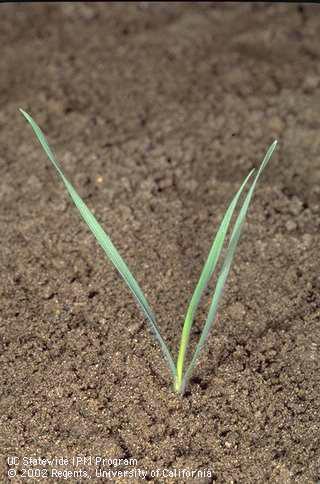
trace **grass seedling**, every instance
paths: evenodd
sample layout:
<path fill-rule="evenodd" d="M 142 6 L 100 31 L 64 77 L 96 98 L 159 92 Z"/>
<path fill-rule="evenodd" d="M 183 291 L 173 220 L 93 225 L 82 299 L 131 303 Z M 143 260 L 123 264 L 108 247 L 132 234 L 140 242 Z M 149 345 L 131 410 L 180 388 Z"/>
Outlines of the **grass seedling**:
<path fill-rule="evenodd" d="M 196 311 L 202 296 L 214 272 L 222 250 L 234 210 L 245 187 L 255 172 L 254 168 L 247 176 L 232 200 L 223 218 L 211 248 L 188 308 L 183 326 L 177 361 L 176 364 L 170 351 L 160 332 L 155 316 L 138 283 L 110 239 L 64 174 L 49 145 L 42 131 L 29 114 L 21 109 L 19 110 L 30 124 L 44 150 L 60 176 L 72 200 L 78 209 L 81 215 L 107 256 L 114 265 L 126 283 L 144 314 L 155 337 L 159 344 L 173 378 L 174 391 L 183 395 L 198 360 L 201 351 L 207 339 L 217 313 L 218 305 L 222 297 L 224 287 L 235 253 L 239 239 L 256 184 L 262 172 L 276 148 L 277 140 L 271 144 L 256 174 L 244 200 L 232 229 L 225 255 L 217 281 L 207 317 L 201 335 L 188 365 L 185 364 L 190 335 Z"/>

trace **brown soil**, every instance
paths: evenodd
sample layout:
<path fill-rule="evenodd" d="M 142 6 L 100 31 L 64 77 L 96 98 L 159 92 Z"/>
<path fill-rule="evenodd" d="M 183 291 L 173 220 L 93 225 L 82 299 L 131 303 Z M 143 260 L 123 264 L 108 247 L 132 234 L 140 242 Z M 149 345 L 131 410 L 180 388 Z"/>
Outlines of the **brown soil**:
<path fill-rule="evenodd" d="M 320 294 L 319 262 L 320 194 L 320 10 L 318 6 L 256 4 L 160 3 L 141 2 L 134 4 L 75 3 L 1 4 L 0 110 L 1 364 L 1 482 L 9 482 L 8 468 L 18 471 L 10 483 L 38 482 L 34 465 L 25 478 L 23 457 L 73 457 L 79 455 L 137 459 L 136 469 L 211 469 L 211 476 L 189 482 L 246 483 L 316 483 L 320 478 L 319 394 Z M 280 144 L 257 189 L 216 322 L 184 399 L 175 395 L 164 360 L 128 290 L 86 228 L 28 126 L 17 111 L 19 106 L 29 111 L 42 126 L 72 182 L 105 227 L 139 281 L 155 311 L 164 337 L 176 355 L 185 310 L 227 203 L 249 170 L 260 162 L 268 145 L 277 137 Z M 109 481 L 95 477 L 94 463 L 87 462 L 81 467 L 92 474 L 91 482 L 142 482 L 142 478 Z M 192 344 L 197 338 L 209 305 L 206 297 L 196 322 Z M 147 477 L 150 482 L 185 483 L 186 476 L 165 478 Z M 21 458 L 17 466 L 7 464 L 8 455 Z M 76 475 L 67 482 L 88 482 L 84 476 Z M 58 470 L 79 470 L 69 463 Z M 64 482 L 55 474 L 49 482 Z"/>

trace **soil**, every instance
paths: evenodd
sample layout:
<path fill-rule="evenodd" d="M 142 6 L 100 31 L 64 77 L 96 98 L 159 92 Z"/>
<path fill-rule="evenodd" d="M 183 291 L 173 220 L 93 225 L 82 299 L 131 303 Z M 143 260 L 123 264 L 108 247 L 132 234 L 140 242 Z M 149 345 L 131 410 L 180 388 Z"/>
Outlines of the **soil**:
<path fill-rule="evenodd" d="M 319 237 L 320 221 L 320 8 L 316 5 L 249 3 L 145 3 L 67 3 L 1 4 L 0 146 L 1 328 L 0 420 L 1 482 L 89 482 L 100 482 L 297 483 L 306 484 L 320 481 L 319 374 L 320 316 Z M 259 164 L 272 140 L 279 139 L 278 147 L 257 188 L 216 321 L 184 398 L 176 395 L 164 359 L 128 289 L 85 226 L 25 120 L 18 112 L 19 106 L 29 112 L 42 127 L 71 181 L 105 228 L 139 282 L 156 313 L 162 334 L 176 356 L 186 308 L 226 206 L 251 168 Z M 213 280 L 196 319 L 189 356 L 199 336 L 214 287 Z M 96 471 L 133 471 L 122 479 L 95 476 Z M 30 457 L 48 459 L 56 456 L 69 462 L 30 462 Z M 189 478 L 187 471 L 203 470 L 203 476 Z M 109 461 L 96 465 L 95 457 L 114 460 L 112 467 Z M 146 479 L 138 476 L 138 469 L 150 471 Z M 155 469 L 165 470 L 161 478 L 151 474 Z"/>

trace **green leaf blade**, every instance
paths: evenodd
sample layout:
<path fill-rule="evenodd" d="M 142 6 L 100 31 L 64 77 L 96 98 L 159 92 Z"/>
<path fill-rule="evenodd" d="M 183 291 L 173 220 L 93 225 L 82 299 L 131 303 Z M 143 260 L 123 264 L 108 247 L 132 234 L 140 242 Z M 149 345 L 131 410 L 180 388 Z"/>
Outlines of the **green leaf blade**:
<path fill-rule="evenodd" d="M 214 240 L 208 256 L 193 294 L 188 308 L 184 324 L 181 338 L 177 363 L 177 375 L 176 390 L 179 391 L 179 387 L 182 383 L 183 368 L 191 331 L 196 311 L 199 305 L 202 295 L 206 288 L 212 276 L 219 258 L 232 217 L 237 204 L 242 193 L 250 178 L 253 174 L 255 170 L 253 169 L 247 176 L 229 205 L 229 206 L 224 216 Z"/>
<path fill-rule="evenodd" d="M 176 371 L 174 362 L 169 349 L 162 337 L 154 314 L 147 301 L 138 283 L 132 274 L 116 248 L 109 237 L 102 228 L 95 217 L 73 187 L 64 174 L 49 145 L 42 131 L 30 115 L 21 109 L 20 111 L 31 126 L 45 152 L 59 174 L 73 202 L 78 209 L 83 219 L 86 223 L 109 259 L 116 268 L 127 285 L 148 321 L 150 327 L 160 346 L 173 376 L 175 378 Z"/>
<path fill-rule="evenodd" d="M 191 361 L 184 376 L 182 386 L 182 393 L 183 393 L 189 379 L 195 366 L 200 353 L 208 336 L 216 315 L 219 303 L 221 299 L 226 280 L 230 270 L 233 259 L 245 220 L 246 216 L 253 194 L 257 182 L 263 170 L 269 161 L 277 145 L 277 141 L 274 141 L 270 146 L 262 162 L 254 180 L 248 192 L 234 226 L 227 249 L 227 253 L 220 273 L 217 282 L 214 294 L 205 324 Z"/>

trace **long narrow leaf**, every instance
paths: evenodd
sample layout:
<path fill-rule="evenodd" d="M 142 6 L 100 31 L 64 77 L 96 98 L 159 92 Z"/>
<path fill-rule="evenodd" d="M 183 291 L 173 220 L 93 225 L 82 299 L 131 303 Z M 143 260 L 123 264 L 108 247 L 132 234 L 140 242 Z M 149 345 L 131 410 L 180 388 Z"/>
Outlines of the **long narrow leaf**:
<path fill-rule="evenodd" d="M 139 285 L 132 274 L 109 237 L 104 231 L 92 213 L 77 193 L 71 184 L 65 176 L 48 143 L 43 133 L 39 127 L 29 114 L 21 109 L 20 110 L 23 115 L 30 124 L 48 157 L 58 172 L 64 183 L 69 193 L 72 200 L 77 207 L 82 217 L 94 235 L 100 245 L 103 249 L 107 256 L 114 265 L 126 283 L 142 310 L 149 323 L 151 329 L 161 347 L 163 353 L 170 369 L 175 378 L 176 371 L 174 361 L 168 348 L 160 333 L 155 316 L 148 303 Z"/>
<path fill-rule="evenodd" d="M 202 296 L 211 278 L 214 271 L 224 243 L 231 219 L 240 196 L 248 181 L 254 172 L 254 168 L 248 175 L 232 200 L 225 214 L 218 230 L 206 261 L 194 292 L 190 301 L 185 320 L 182 333 L 179 350 L 179 354 L 177 362 L 177 377 L 181 384 L 182 379 L 183 367 L 186 353 L 190 337 L 191 330 L 195 314 Z"/>
<path fill-rule="evenodd" d="M 221 299 L 226 280 L 228 275 L 239 239 L 253 193 L 257 182 L 263 170 L 271 157 L 277 145 L 277 141 L 274 141 L 268 150 L 263 160 L 250 189 L 245 199 L 242 207 L 235 223 L 228 246 L 226 256 L 220 273 L 217 282 L 213 298 L 203 330 L 195 350 L 193 357 L 183 378 L 182 394 L 184 390 L 198 359 L 201 350 L 207 338 L 215 318 L 219 303 Z"/>

